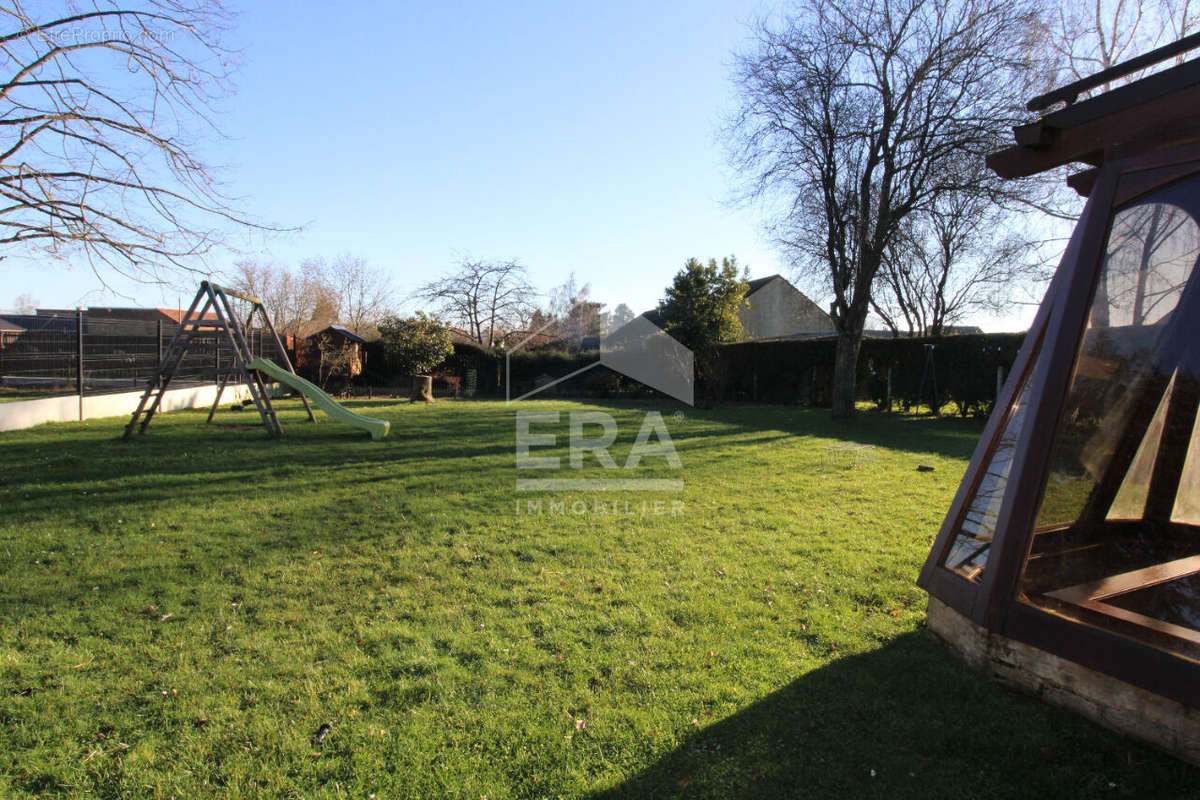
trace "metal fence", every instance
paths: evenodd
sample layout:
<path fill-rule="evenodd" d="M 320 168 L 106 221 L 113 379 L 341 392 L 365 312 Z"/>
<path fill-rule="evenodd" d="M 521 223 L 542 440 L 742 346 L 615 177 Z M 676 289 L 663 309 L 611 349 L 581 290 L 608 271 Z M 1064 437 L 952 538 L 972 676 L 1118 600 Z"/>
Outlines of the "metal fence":
<path fill-rule="evenodd" d="M 0 313 L 0 336 L 0 402 L 70 394 L 91 395 L 143 390 L 180 326 L 167 320 L 147 321 L 90 317 L 86 311 L 63 314 L 25 315 Z M 233 350 L 224 334 L 198 332 L 171 383 L 180 388 L 216 382 L 217 370 L 233 365 Z M 280 361 L 282 357 L 270 332 L 254 330 L 247 335 L 254 354 Z"/>

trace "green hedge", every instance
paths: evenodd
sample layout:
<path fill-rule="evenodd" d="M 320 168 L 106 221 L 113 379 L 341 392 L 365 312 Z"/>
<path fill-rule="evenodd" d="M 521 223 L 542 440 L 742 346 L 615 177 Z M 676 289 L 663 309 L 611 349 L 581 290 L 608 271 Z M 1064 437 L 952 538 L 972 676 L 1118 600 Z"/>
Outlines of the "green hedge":
<path fill-rule="evenodd" d="M 906 411 L 932 400 L 932 381 L 928 381 L 919 404 L 918 395 L 930 345 L 936 373 L 939 405 L 952 403 L 963 416 L 988 414 L 995 399 L 997 366 L 1006 377 L 1024 340 L 1024 334 L 973 334 L 942 337 L 863 339 L 858 370 L 858 399 L 887 406 L 889 369 L 892 405 Z M 724 401 L 782 403 L 826 407 L 831 404 L 835 342 L 832 338 L 805 340 L 777 340 L 726 344 L 718 349 L 716 369 L 717 383 L 710 394 Z M 469 394 L 470 376 L 474 372 L 474 396 L 503 397 L 505 393 L 505 354 L 470 343 L 456 342 L 453 353 L 434 374 L 459 379 L 464 393 Z M 540 385 L 595 363 L 599 353 L 540 349 L 510 354 L 508 359 L 512 396 L 520 396 Z M 601 365 L 546 390 L 542 396 L 602 398 L 655 396 L 656 392 Z M 402 385 L 408 378 L 369 370 L 362 380 L 370 383 Z M 371 366 L 386 363 L 371 352 L 379 343 L 369 344 L 367 364 Z M 710 396 L 698 386 L 697 396 Z"/>
<path fill-rule="evenodd" d="M 452 354 L 439 366 L 432 371 L 435 377 L 435 390 L 440 378 L 458 379 L 461 392 L 470 393 L 468 377 L 474 371 L 474 395 L 493 396 L 504 394 L 501 380 L 503 360 L 487 349 L 472 343 L 455 342 Z M 364 373 L 359 379 L 360 383 L 378 386 L 407 386 L 411 376 L 396 373 L 387 369 L 381 340 L 365 344 L 367 359 Z"/>
<path fill-rule="evenodd" d="M 917 400 L 931 345 L 940 406 L 951 402 L 962 416 L 988 414 L 995 399 L 998 366 L 1006 378 L 1026 334 L 971 334 L 942 337 L 863 339 L 858 366 L 858 398 L 887 407 L 889 369 L 892 404 L 906 411 L 918 405 L 929 405 L 933 397 L 933 380 L 927 375 L 923 397 Z M 793 403 L 818 406 L 830 405 L 836 342 L 830 339 L 733 343 L 720 347 L 721 396 L 726 400 Z"/>

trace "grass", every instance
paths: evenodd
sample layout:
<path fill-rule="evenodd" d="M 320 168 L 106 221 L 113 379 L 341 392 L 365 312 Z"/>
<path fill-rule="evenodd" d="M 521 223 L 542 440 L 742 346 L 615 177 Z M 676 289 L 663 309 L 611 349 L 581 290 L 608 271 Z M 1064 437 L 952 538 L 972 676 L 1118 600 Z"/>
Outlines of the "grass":
<path fill-rule="evenodd" d="M 663 410 L 684 469 L 647 457 L 637 474 L 684 479 L 681 514 L 639 513 L 644 494 L 605 495 L 631 504 L 629 514 L 526 513 L 514 492 L 514 407 L 484 402 L 444 402 L 432 407 L 388 402 L 349 404 L 392 421 L 393 438 L 376 444 L 335 423 L 305 424 L 293 402 L 281 414 L 288 437 L 267 441 L 249 413 L 224 412 L 207 428 L 199 411 L 166 414 L 136 443 L 117 440 L 123 419 L 55 425 L 0 435 L 0 742 L 0 797 L 705 797 L 1169 797 L 1200 792 L 1196 770 L 1075 717 L 978 679 L 923 633 L 925 596 L 913 583 L 981 428 L 973 422 L 866 415 L 854 426 L 834 426 L 823 412 L 781 407 Z M 645 413 L 634 405 L 609 405 L 622 430 L 614 453 L 621 464 Z M 532 402 L 522 407 L 566 412 L 586 406 Z M 859 452 L 824 448 L 848 441 L 876 446 Z"/>

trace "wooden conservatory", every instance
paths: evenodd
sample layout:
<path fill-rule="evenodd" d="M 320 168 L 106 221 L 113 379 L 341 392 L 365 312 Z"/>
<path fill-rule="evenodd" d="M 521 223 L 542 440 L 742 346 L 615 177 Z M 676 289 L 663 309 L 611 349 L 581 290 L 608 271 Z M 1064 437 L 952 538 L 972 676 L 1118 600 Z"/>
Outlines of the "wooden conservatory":
<path fill-rule="evenodd" d="M 1025 177 L 1075 162 L 1087 166 L 1067 181 L 1088 201 L 919 579 L 930 595 L 929 627 L 978 669 L 1108 725 L 1200 763 L 1200 347 L 1200 59 L 1188 61 L 1076 103 L 1078 95 L 1200 47 L 1200 36 L 1193 36 L 1029 102 L 1030 111 L 1066 105 L 1015 131 L 1016 145 L 991 155 L 988 165 L 1004 178 Z"/>

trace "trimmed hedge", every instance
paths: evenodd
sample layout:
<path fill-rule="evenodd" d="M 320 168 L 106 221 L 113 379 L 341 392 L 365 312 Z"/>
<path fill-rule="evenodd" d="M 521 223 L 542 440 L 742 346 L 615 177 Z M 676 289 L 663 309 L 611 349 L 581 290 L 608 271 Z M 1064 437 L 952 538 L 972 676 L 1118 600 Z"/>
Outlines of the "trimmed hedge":
<path fill-rule="evenodd" d="M 989 414 L 995 399 L 997 368 L 1007 377 L 1026 334 L 972 334 L 943 337 L 864 339 L 860 352 L 858 375 L 858 398 L 888 407 L 888 376 L 890 371 L 892 405 L 906 411 L 932 401 L 933 380 L 927 375 L 923 396 L 918 398 L 929 350 L 936 373 L 939 406 L 952 402 L 961 416 Z M 777 403 L 827 407 L 831 404 L 835 342 L 834 338 L 802 340 L 775 340 L 725 344 L 719 347 L 716 366 L 717 384 L 710 390 L 697 386 L 697 397 L 712 396 L 724 401 Z M 458 382 L 467 396 L 504 397 L 505 354 L 471 343 L 455 342 L 454 352 L 433 374 Z M 571 352 L 552 348 L 511 353 L 508 360 L 512 395 L 517 396 L 596 362 L 597 351 Z M 546 390 L 543 396 L 597 398 L 652 397 L 658 393 L 605 367 L 597 366 Z M 368 383 L 401 385 L 408 376 L 394 376 L 372 369 L 361 379 Z M 380 343 L 368 344 L 368 366 L 386 363 L 372 352 Z"/>
<path fill-rule="evenodd" d="M 942 337 L 863 339 L 858 366 L 858 398 L 875 402 L 881 409 L 888 406 L 888 379 L 890 371 L 892 404 L 906 411 L 918 405 L 929 405 L 933 398 L 933 380 L 936 376 L 938 406 L 953 402 L 961 416 L 988 414 L 995 400 L 998 367 L 1006 378 L 1026 334 L 971 334 Z M 830 406 L 836 342 L 833 338 L 810 340 L 783 340 L 737 343 L 722 346 L 720 355 L 721 393 L 723 399 L 822 406 Z M 932 352 L 932 374 L 926 374 L 926 363 Z M 920 399 L 923 375 L 926 382 Z"/>

